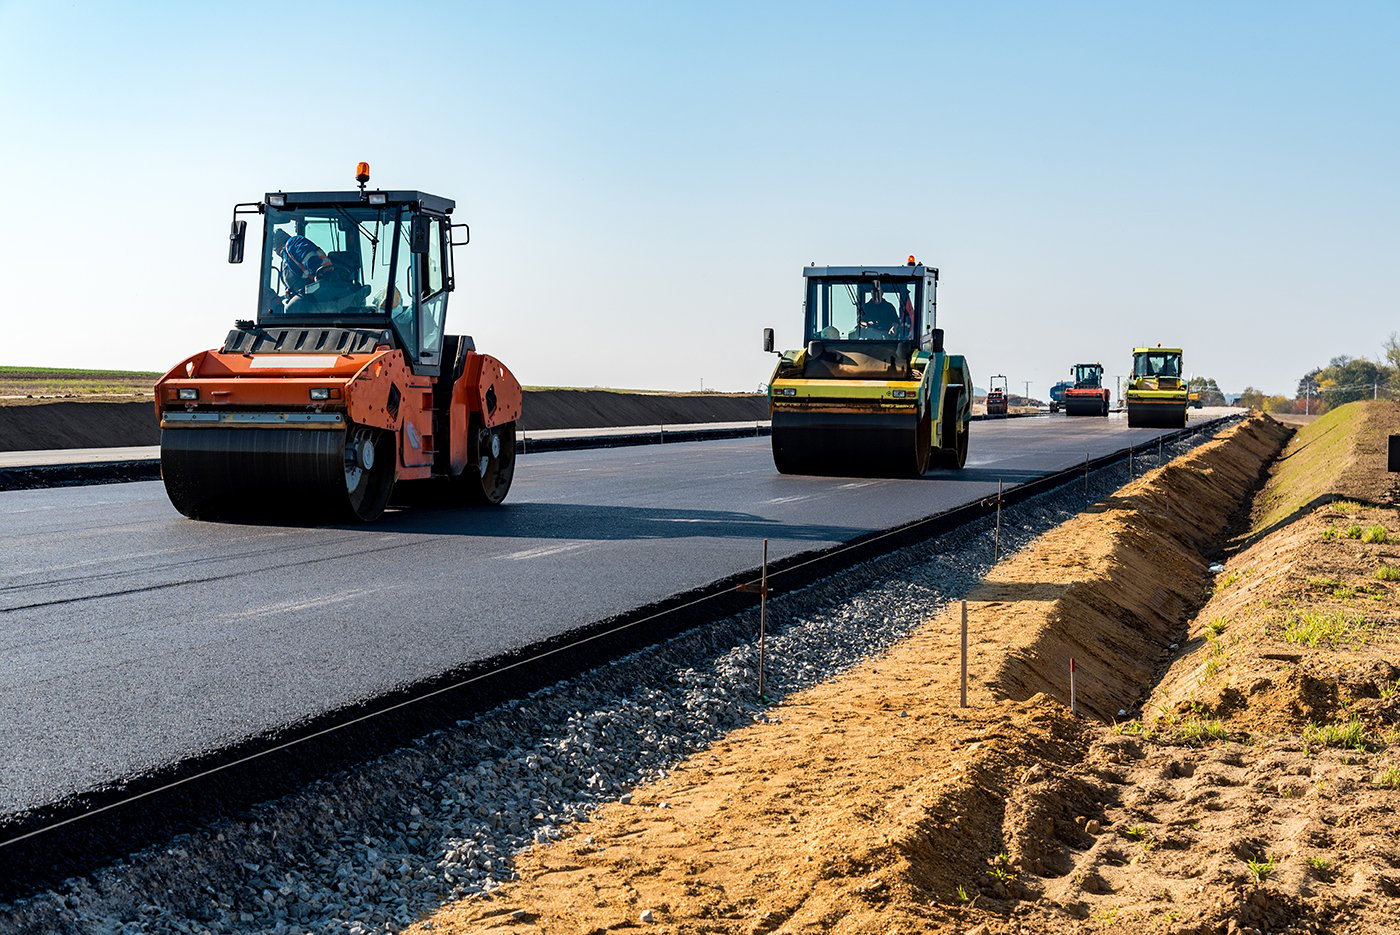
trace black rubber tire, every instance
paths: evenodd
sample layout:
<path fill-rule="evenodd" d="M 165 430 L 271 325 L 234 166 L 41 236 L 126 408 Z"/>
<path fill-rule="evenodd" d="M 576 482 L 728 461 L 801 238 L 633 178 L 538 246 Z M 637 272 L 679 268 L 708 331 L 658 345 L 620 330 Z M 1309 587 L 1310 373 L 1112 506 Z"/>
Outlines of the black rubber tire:
<path fill-rule="evenodd" d="M 479 415 L 472 415 L 468 429 L 468 462 L 462 474 L 456 481 L 466 502 L 475 505 L 498 505 L 504 501 L 512 483 L 516 457 L 516 427 L 513 421 L 490 427 L 484 426 Z"/>
<path fill-rule="evenodd" d="M 913 477 L 922 477 L 929 469 L 934 449 L 932 436 L 933 428 L 933 421 L 930 407 L 926 407 L 925 411 L 919 419 L 914 438 L 913 457 L 910 472 Z"/>
<path fill-rule="evenodd" d="M 340 519 L 347 522 L 372 522 L 380 517 L 389 501 L 394 483 L 396 456 L 394 434 L 381 430 L 352 424 L 347 431 L 344 456 L 345 498 L 340 510 Z M 372 466 L 368 469 L 358 466 L 365 445 L 373 451 Z"/>
<path fill-rule="evenodd" d="M 943 447 L 938 450 L 936 465 L 941 468 L 954 470 L 963 468 L 966 462 L 970 430 L 970 422 L 959 420 L 960 397 L 956 392 L 945 391 L 942 419 L 945 426 L 950 424 L 954 426 L 954 444 L 950 447 Z"/>

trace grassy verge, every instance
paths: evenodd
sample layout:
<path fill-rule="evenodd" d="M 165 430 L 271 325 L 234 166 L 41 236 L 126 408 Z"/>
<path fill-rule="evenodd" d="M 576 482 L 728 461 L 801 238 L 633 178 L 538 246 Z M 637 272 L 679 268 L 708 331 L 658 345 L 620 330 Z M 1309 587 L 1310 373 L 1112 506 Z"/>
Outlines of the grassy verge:
<path fill-rule="evenodd" d="M 149 394 L 155 381 L 162 375 L 156 372 L 0 366 L 0 396 L 65 396 Z"/>

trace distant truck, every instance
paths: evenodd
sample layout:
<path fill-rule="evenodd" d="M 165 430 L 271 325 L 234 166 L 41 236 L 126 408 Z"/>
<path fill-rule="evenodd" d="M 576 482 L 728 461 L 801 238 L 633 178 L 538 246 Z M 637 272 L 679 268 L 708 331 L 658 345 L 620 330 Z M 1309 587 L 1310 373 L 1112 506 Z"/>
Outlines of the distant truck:
<path fill-rule="evenodd" d="M 1053 413 L 1060 411 L 1063 407 L 1064 399 L 1066 390 L 1074 386 L 1074 381 L 1062 381 L 1055 384 L 1050 388 L 1049 395 L 1050 400 L 1049 407 L 1049 411 Z"/>

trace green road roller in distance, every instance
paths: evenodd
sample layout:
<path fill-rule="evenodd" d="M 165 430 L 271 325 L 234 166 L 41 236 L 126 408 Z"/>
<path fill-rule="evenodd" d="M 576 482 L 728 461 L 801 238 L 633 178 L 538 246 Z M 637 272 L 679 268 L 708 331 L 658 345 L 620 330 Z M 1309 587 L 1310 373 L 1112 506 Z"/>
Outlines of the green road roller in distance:
<path fill-rule="evenodd" d="M 1130 427 L 1182 428 L 1187 423 L 1188 392 L 1182 371 L 1182 349 L 1157 346 L 1133 348 L 1133 371 L 1125 394 L 1128 423 Z"/>
<path fill-rule="evenodd" d="M 945 351 L 942 330 L 936 327 L 937 269 L 919 264 L 912 255 L 904 266 L 850 267 L 810 267 L 803 270 L 805 290 L 804 346 L 782 352 L 769 383 L 773 457 L 781 473 L 847 476 L 918 477 L 932 467 L 961 468 L 966 461 L 971 410 L 971 379 L 965 358 Z M 773 329 L 765 329 L 764 349 L 773 352 Z"/>

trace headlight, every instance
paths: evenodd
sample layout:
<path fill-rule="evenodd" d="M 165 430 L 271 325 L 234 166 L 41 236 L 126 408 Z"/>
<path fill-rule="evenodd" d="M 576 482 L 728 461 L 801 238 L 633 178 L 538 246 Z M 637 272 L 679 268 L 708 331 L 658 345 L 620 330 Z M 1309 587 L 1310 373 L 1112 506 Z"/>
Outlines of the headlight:
<path fill-rule="evenodd" d="M 267 197 L 267 205 L 275 207 L 281 207 L 285 206 L 285 194 L 269 194 Z"/>
<path fill-rule="evenodd" d="M 892 392 L 892 397 L 897 399 L 901 399 L 905 398 L 907 394 L 905 390 L 899 389 L 893 389 Z"/>
<path fill-rule="evenodd" d="M 309 393 L 310 400 L 328 400 L 330 397 L 330 392 L 329 388 L 310 388 Z"/>
<path fill-rule="evenodd" d="M 786 396 L 795 396 L 797 393 L 796 389 L 791 387 L 786 387 L 782 389 L 782 394 Z"/>
<path fill-rule="evenodd" d="M 371 193 L 367 195 L 367 200 L 370 205 L 382 205 L 386 204 L 386 194 L 381 192 L 377 193 Z"/>
<path fill-rule="evenodd" d="M 197 388 L 189 387 L 185 387 L 177 389 L 177 398 L 181 400 L 197 400 L 199 396 L 199 392 Z"/>

